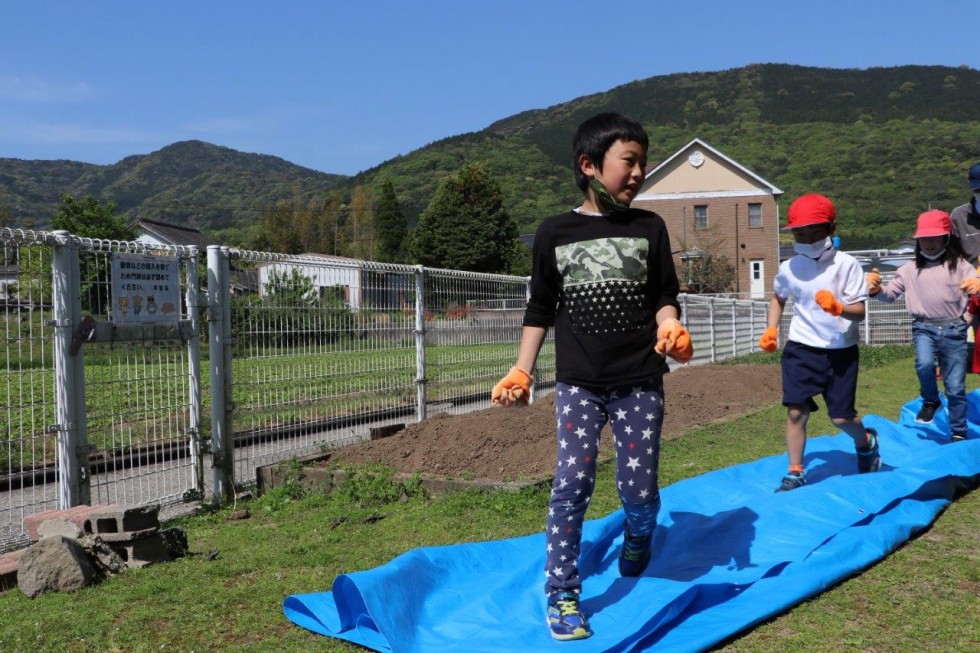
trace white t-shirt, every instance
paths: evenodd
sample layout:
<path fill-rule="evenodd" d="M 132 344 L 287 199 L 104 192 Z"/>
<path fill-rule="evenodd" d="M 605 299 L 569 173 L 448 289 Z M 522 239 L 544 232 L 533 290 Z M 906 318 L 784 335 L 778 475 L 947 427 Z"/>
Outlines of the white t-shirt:
<path fill-rule="evenodd" d="M 820 290 L 828 290 L 845 305 L 868 300 L 865 272 L 853 256 L 830 248 L 817 260 L 801 255 L 796 255 L 781 264 L 774 282 L 774 292 L 781 298 L 793 300 L 793 315 L 790 325 L 788 339 L 802 344 L 829 349 L 839 349 L 857 345 L 860 339 L 859 321 L 833 315 L 823 310 L 815 301 L 815 295 Z"/>

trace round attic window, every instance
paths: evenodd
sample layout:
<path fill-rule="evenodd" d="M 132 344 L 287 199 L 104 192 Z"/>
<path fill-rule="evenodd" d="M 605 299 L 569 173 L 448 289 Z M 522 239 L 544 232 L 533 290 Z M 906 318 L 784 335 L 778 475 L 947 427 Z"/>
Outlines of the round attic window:
<path fill-rule="evenodd" d="M 694 150 L 688 157 L 688 161 L 693 167 L 697 168 L 701 166 L 704 162 L 705 158 L 702 152 L 698 150 Z"/>

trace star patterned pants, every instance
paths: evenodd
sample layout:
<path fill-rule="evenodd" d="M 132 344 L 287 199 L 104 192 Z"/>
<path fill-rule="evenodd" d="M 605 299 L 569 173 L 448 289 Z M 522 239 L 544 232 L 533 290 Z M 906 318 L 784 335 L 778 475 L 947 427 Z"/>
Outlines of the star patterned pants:
<path fill-rule="evenodd" d="M 658 465 L 664 403 L 662 380 L 647 385 L 592 389 L 557 383 L 555 400 L 557 420 L 557 464 L 549 506 L 546 535 L 546 591 L 580 589 L 579 560 L 583 521 L 595 486 L 596 459 L 601 432 L 606 423 L 610 423 L 615 447 L 617 471 L 616 476 L 617 490 L 626 515 L 626 527 L 634 537 L 652 534 L 660 504 L 658 481 Z"/>

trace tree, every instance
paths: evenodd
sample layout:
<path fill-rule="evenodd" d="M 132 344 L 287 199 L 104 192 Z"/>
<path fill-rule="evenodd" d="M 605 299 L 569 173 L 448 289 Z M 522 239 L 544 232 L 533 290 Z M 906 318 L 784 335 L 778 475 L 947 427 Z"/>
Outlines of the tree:
<path fill-rule="evenodd" d="M 509 268 L 518 234 L 517 226 L 504 207 L 500 187 L 481 165 L 469 164 L 443 181 L 419 219 L 412 243 L 414 257 L 421 264 L 433 267 L 493 273 L 506 272 Z"/>
<path fill-rule="evenodd" d="M 347 221 L 348 243 L 346 253 L 349 257 L 365 260 L 373 260 L 375 256 L 375 235 L 374 216 L 368 191 L 363 186 L 359 185 L 354 188 L 350 203 Z"/>
<path fill-rule="evenodd" d="M 721 254 L 725 240 L 712 229 L 695 231 L 696 235 L 692 242 L 682 239 L 680 243 L 681 259 L 677 272 L 682 287 L 693 293 L 721 293 L 733 291 L 736 273 L 734 267 L 726 256 Z"/>
<path fill-rule="evenodd" d="M 375 223 L 377 250 L 377 259 L 382 262 L 400 262 L 402 258 L 403 247 L 408 230 L 407 221 L 395 194 L 390 178 L 386 177 L 382 180 L 381 191 L 375 209 Z"/>
<path fill-rule="evenodd" d="M 306 200 L 296 191 L 291 199 L 278 201 L 275 206 L 264 211 L 262 217 L 262 232 L 253 235 L 254 248 L 289 254 L 314 253 L 333 253 L 334 237 L 337 209 L 339 202 L 333 195 Z"/>
<path fill-rule="evenodd" d="M 126 225 L 125 218 L 115 216 L 116 204 L 112 200 L 103 205 L 95 198 L 88 195 L 79 201 L 66 194 L 60 194 L 61 203 L 51 222 L 54 230 L 66 230 L 76 236 L 101 239 L 130 241 L 136 238 L 136 230 Z"/>

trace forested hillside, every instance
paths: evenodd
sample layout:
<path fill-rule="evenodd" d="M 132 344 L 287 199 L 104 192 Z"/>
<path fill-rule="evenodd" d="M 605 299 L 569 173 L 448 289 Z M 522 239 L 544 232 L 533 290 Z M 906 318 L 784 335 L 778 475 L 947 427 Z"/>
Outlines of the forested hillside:
<path fill-rule="evenodd" d="M 964 67 L 909 66 L 868 69 L 825 69 L 762 63 L 732 70 L 668 75 L 641 80 L 555 106 L 505 118 L 478 132 L 449 137 L 350 177 L 330 175 L 295 166 L 275 157 L 249 154 L 194 141 L 178 143 L 148 155 L 129 157 L 110 167 L 63 161 L 23 161 L 0 158 L 0 208 L 12 213 L 14 223 L 44 225 L 62 192 L 116 201 L 120 212 L 190 225 L 231 240 L 242 240 L 278 200 L 308 200 L 335 190 L 349 199 L 357 186 L 376 194 L 382 178 L 388 177 L 411 225 L 432 198 L 440 181 L 466 163 L 482 163 L 501 186 L 507 209 L 526 233 L 548 214 L 564 210 L 579 200 L 570 170 L 570 141 L 576 125 L 595 112 L 616 109 L 644 123 L 651 136 L 650 162 L 659 162 L 697 136 L 785 191 L 782 207 L 802 192 L 821 192 L 836 200 L 840 216 L 839 230 L 848 249 L 887 246 L 911 235 L 914 216 L 928 207 L 949 209 L 967 200 L 966 169 L 980 158 L 980 71 Z"/>

